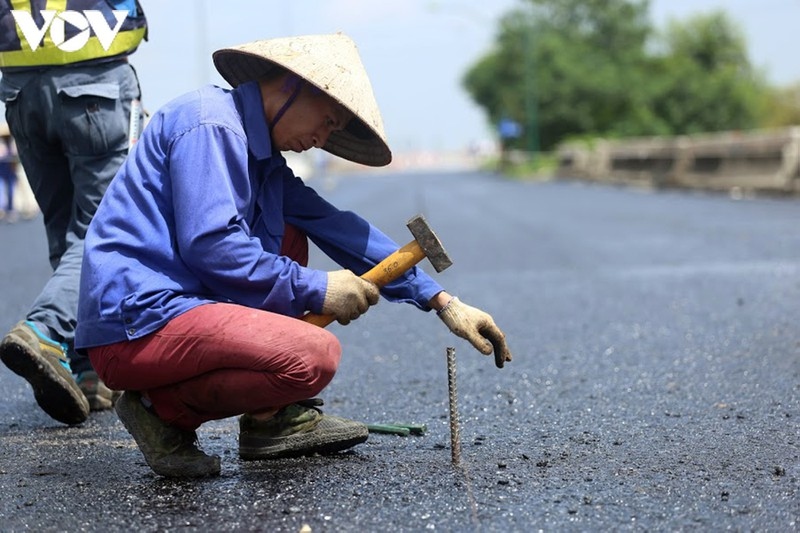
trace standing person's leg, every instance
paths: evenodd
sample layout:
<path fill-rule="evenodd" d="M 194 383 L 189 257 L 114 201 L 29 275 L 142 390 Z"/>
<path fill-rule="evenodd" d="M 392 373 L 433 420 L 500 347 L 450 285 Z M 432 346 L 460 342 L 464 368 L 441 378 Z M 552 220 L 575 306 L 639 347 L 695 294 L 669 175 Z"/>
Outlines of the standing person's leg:
<path fill-rule="evenodd" d="M 9 367 L 32 384 L 39 405 L 57 420 L 72 424 L 84 421 L 90 409 L 109 409 L 113 404 L 113 394 L 96 376 L 87 358 L 77 355 L 72 348 L 75 330 L 80 269 L 86 230 L 108 185 L 127 154 L 131 100 L 141 97 L 136 73 L 126 62 L 100 66 L 52 69 L 33 75 L 3 77 L 0 92 L 6 102 L 7 119 L 17 142 L 17 149 L 32 189 L 44 216 L 51 264 L 54 272 L 33 304 L 26 321 L 19 323 L 0 345 L 0 356 Z M 77 374 L 78 385 L 70 374 Z"/>
<path fill-rule="evenodd" d="M 48 325 L 58 337 L 69 346 L 73 373 L 77 374 L 92 369 L 87 357 L 75 354 L 72 348 L 75 330 L 80 269 L 83 253 L 83 243 L 87 229 L 108 186 L 127 155 L 131 105 L 131 100 L 141 98 L 137 76 L 131 66 L 122 61 L 109 66 L 97 66 L 71 69 L 68 73 L 52 78 L 52 92 L 58 103 L 55 107 L 51 134 L 60 140 L 67 163 L 73 193 L 64 235 L 65 247 L 52 277 L 34 304 L 30 319 L 57 317 Z"/>
<path fill-rule="evenodd" d="M 17 144 L 18 154 L 35 197 L 43 214 L 51 267 L 56 270 L 66 249 L 66 231 L 70 216 L 70 203 L 73 193 L 68 164 L 61 149 L 59 140 L 53 137 L 49 131 L 49 123 L 53 114 L 53 99 L 49 93 L 46 79 L 48 71 L 33 73 L 5 74 L 0 81 L 0 91 L 6 107 L 6 118 Z M 37 313 L 38 304 L 34 304 L 26 320 L 19 322 L 5 337 L 0 345 L 0 357 L 9 368 L 30 382 L 39 405 L 50 417 L 67 424 L 81 423 L 89 416 L 89 404 L 73 378 L 63 339 L 56 338 L 55 327 L 59 321 L 45 311 Z"/>
<path fill-rule="evenodd" d="M 54 134 L 62 141 L 74 192 L 70 208 L 70 217 L 66 229 L 66 247 L 58 267 L 34 304 L 33 320 L 40 314 L 58 318 L 57 324 L 51 326 L 57 336 L 67 344 L 72 371 L 92 410 L 110 409 L 116 396 L 98 377 L 92 368 L 88 357 L 76 353 L 73 347 L 81 266 L 84 240 L 87 229 L 108 186 L 127 155 L 132 101 L 141 97 L 138 79 L 132 67 L 124 61 L 116 64 L 75 69 L 53 80 L 53 92 L 58 95 L 57 118 Z"/>

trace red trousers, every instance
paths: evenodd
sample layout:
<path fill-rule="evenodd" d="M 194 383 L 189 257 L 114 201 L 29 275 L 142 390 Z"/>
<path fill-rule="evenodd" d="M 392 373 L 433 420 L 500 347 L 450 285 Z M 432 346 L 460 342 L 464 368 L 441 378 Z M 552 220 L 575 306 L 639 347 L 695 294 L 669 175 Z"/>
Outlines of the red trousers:
<path fill-rule="evenodd" d="M 294 318 L 234 304 L 214 303 L 199 306 L 173 319 L 161 329 L 143 338 L 89 349 L 90 359 L 99 376 L 111 389 L 142 391 L 149 399 L 161 419 L 181 429 L 194 430 L 206 421 L 274 409 L 317 395 L 328 385 L 337 370 L 341 355 L 341 347 L 337 338 L 326 330 Z M 281 253 L 307 265 L 308 247 L 306 236 L 288 226 Z"/>

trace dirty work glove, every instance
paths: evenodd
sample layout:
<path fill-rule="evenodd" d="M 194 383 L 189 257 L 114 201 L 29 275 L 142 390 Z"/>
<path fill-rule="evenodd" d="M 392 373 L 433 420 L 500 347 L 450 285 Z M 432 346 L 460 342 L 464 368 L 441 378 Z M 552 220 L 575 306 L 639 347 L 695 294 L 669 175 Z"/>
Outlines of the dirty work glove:
<path fill-rule="evenodd" d="M 457 297 L 453 297 L 437 314 L 447 326 L 452 333 L 467 340 L 479 351 L 485 355 L 490 355 L 494 351 L 496 367 L 502 368 L 505 362 L 512 360 L 512 355 L 505 342 L 505 335 L 496 325 L 490 315 L 478 309 L 462 303 Z"/>
<path fill-rule="evenodd" d="M 339 323 L 345 325 L 367 311 L 370 305 L 377 304 L 379 297 L 379 288 L 374 284 L 364 280 L 348 270 L 340 270 L 327 273 L 327 287 L 322 308 L 322 313 L 334 316 Z"/>

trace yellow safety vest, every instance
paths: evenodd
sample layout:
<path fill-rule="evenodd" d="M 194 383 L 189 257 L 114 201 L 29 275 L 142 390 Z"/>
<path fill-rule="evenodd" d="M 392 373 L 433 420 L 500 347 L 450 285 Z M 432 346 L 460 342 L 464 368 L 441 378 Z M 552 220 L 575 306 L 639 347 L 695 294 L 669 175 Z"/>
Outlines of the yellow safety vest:
<path fill-rule="evenodd" d="M 97 10 L 108 16 L 112 10 L 109 2 L 101 0 L 0 0 L 0 68 L 52 66 L 69 64 L 131 54 L 146 37 L 147 28 L 146 19 L 138 1 L 117 2 L 123 10 L 126 3 L 134 8 L 135 13 L 128 13 L 107 51 L 93 31 L 84 46 L 74 51 L 63 51 L 54 42 L 48 28 L 41 43 L 33 50 L 11 12 L 13 10 L 24 11 L 36 15 L 42 10 L 51 10 L 55 12 Z M 43 22 L 41 17 L 33 16 L 37 27 L 41 29 Z M 110 16 L 110 26 L 114 27 L 117 21 Z"/>

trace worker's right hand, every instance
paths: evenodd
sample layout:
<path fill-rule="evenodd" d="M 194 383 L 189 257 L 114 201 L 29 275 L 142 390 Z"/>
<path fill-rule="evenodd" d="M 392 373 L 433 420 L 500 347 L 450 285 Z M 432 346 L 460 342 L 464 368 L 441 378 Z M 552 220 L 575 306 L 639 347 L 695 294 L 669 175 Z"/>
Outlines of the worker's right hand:
<path fill-rule="evenodd" d="M 506 343 L 505 335 L 495 323 L 491 315 L 481 310 L 463 303 L 457 297 L 453 297 L 437 314 L 454 334 L 467 340 L 484 355 L 489 355 L 494 352 L 496 366 L 503 369 L 504 363 L 512 360 L 512 355 Z"/>
<path fill-rule="evenodd" d="M 340 270 L 327 273 L 327 288 L 322 307 L 322 313 L 332 315 L 341 324 L 345 325 L 367 311 L 370 306 L 376 304 L 379 298 L 379 290 L 376 285 L 357 276 L 349 270 Z"/>

